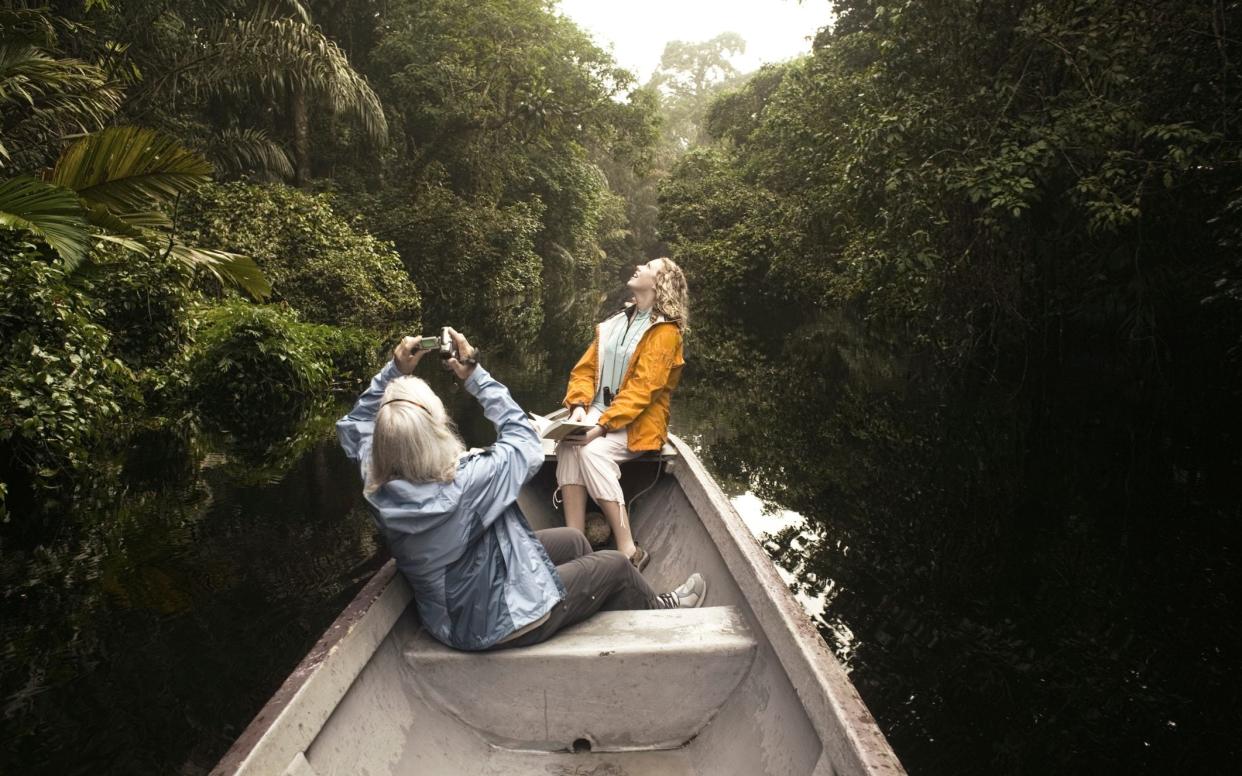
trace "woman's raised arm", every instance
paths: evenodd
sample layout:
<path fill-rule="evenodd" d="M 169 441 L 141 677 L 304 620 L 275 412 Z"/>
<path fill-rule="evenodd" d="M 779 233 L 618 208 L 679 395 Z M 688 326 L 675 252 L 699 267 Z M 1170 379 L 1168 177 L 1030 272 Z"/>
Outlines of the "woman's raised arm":
<path fill-rule="evenodd" d="M 394 349 L 393 358 L 372 380 L 368 388 L 362 393 L 351 411 L 336 423 L 338 440 L 347 456 L 360 464 L 364 482 L 368 471 L 366 463 L 369 456 L 375 420 L 385 391 L 389 383 L 398 377 L 410 374 L 427 351 L 416 349 L 418 338 L 405 336 Z"/>

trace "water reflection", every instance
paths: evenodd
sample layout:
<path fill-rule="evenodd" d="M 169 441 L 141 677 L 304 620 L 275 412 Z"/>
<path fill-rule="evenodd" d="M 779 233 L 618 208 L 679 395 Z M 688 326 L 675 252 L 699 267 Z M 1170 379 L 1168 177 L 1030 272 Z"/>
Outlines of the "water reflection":
<path fill-rule="evenodd" d="M 118 480 L 99 484 L 94 509 L 48 521 L 34 544 L 6 536 L 0 554 L 5 659 L 0 677 L 5 717 L 0 773 L 204 773 L 383 559 L 369 518 L 361 508 L 354 467 L 339 452 L 332 437 L 332 421 L 341 409 L 331 405 L 269 440 L 241 443 L 183 425 L 140 432 L 117 452 Z"/>
<path fill-rule="evenodd" d="M 1204 475 L 1182 476 L 1180 488 L 1153 488 L 1163 518 L 1125 524 L 1086 517 L 1085 507 L 1059 514 L 1037 503 L 1016 518 L 999 510 L 964 510 L 960 498 L 985 480 L 1008 488 L 1015 504 L 1031 496 L 1001 477 L 1003 459 L 970 435 L 990 419 L 983 403 L 947 417 L 848 394 L 813 370 L 787 393 L 684 389 L 674 402 L 674 430 L 693 445 L 835 651 L 907 765 L 923 773 L 1023 772 L 1034 761 L 1055 772 L 1153 771 L 1202 772 L 1234 754 L 1233 662 L 1241 642 L 1229 590 L 1237 588 L 1237 503 Z M 207 771 L 384 558 L 360 499 L 357 473 L 334 444 L 332 422 L 344 407 L 323 408 L 274 434 L 240 438 L 182 423 L 143 430 L 100 466 L 91 508 L 0 527 L 0 692 L 5 714 L 0 773 L 199 773 Z M 527 408 L 547 411 L 562 398 L 564 374 L 488 364 Z M 469 445 L 486 445 L 493 433 L 472 397 L 435 368 L 422 371 L 442 395 Z M 928 419 L 955 428 L 956 438 L 927 436 Z"/>
<path fill-rule="evenodd" d="M 1058 441 L 1033 454 L 1015 443 L 1012 397 L 1000 390 L 951 405 L 940 395 L 922 395 L 917 380 L 899 390 L 823 369 L 803 351 L 804 368 L 793 382 L 778 368 L 737 364 L 738 379 L 683 396 L 677 415 L 711 471 L 751 524 L 767 534 L 764 546 L 804 601 L 823 602 L 815 622 L 843 663 L 899 755 L 914 773 L 1026 773 L 1034 764 L 1055 773 L 1210 772 L 1236 754 L 1236 740 L 1224 731 L 1238 722 L 1234 660 L 1242 641 L 1233 608 L 1239 573 L 1232 549 L 1238 541 L 1236 451 L 1229 446 L 1237 420 L 1222 411 L 1218 434 L 1169 421 L 1162 445 L 1139 448 L 1124 422 L 1108 429 L 1065 421 L 1040 433 Z M 1186 455 L 1191 446 L 1214 450 L 1191 476 L 1167 459 Z M 764 504 L 780 505 L 770 530 L 763 525 Z M 1214 476 L 1233 466 L 1234 477 Z"/>
<path fill-rule="evenodd" d="M 795 512 L 766 504 L 752 491 L 748 491 L 730 498 L 731 503 L 750 531 L 771 555 L 804 552 L 808 543 L 815 541 L 815 536 L 807 527 L 806 518 Z M 799 581 L 794 570 L 781 563 L 775 563 L 778 574 L 794 593 L 795 597 L 813 620 L 821 621 L 832 594 L 831 584 L 815 595 L 809 595 Z"/>

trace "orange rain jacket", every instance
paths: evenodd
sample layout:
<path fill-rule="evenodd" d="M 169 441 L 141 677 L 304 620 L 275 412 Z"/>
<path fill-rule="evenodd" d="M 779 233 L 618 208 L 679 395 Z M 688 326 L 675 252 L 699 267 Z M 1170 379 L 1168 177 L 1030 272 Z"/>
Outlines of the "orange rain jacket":
<path fill-rule="evenodd" d="M 681 322 L 657 316 L 637 345 L 624 374 L 616 397 L 598 421 L 608 431 L 628 428 L 627 445 L 630 452 L 659 451 L 668 437 L 670 395 L 678 384 L 684 363 Z M 564 403 L 567 408 L 579 405 L 590 408 L 598 389 L 601 367 L 598 355 L 601 328 L 605 324 L 598 324 L 593 342 L 572 370 Z M 613 317 L 630 315 L 634 307 L 627 304 L 627 308 Z"/>

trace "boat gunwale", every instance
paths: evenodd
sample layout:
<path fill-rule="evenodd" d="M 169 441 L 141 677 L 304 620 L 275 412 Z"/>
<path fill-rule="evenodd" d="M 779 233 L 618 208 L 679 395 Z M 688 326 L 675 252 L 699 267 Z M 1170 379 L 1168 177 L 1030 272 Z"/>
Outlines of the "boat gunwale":
<path fill-rule="evenodd" d="M 857 774 L 903 776 L 906 772 L 869 709 L 805 611 L 779 575 L 772 560 L 688 443 L 670 434 L 670 442 L 677 451 L 679 461 L 669 467 L 712 540 L 765 637 L 786 672 L 814 726 L 821 735 L 835 731 L 834 742 L 821 742 L 825 749 L 813 774 Z M 835 762 L 829 743 L 844 744 L 838 752 L 851 755 L 850 762 Z M 696 504 L 696 495 L 687 485 L 700 489 L 705 504 Z M 746 584 L 752 578 L 756 584 Z"/>
<path fill-rule="evenodd" d="M 358 626 L 364 622 L 394 583 L 405 585 L 405 580 L 398 575 L 394 559 L 389 559 L 370 579 L 337 617 L 257 713 L 210 772 L 209 776 L 223 776 L 240 772 L 250 765 L 249 760 L 259 749 L 269 732 L 280 724 L 284 714 L 294 711 L 301 694 L 324 666 L 336 657 L 333 653 L 347 641 L 358 635 Z M 315 730 L 309 732 L 309 740 L 289 757 L 295 757 L 298 752 L 304 752 L 322 729 L 325 718 Z M 413 598 L 406 588 L 405 602 L 397 616 L 393 618 L 394 623 Z M 372 648 L 367 660 L 358 666 L 355 675 L 361 671 L 374 653 Z M 352 677 L 340 697 L 348 692 Z M 391 622 L 385 630 L 385 637 L 392 626 Z"/>

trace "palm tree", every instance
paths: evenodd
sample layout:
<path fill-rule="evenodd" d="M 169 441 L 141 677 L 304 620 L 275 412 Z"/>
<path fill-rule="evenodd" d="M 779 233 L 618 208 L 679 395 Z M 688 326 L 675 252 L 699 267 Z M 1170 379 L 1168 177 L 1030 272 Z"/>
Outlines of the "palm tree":
<path fill-rule="evenodd" d="M 381 145 L 387 142 L 387 123 L 380 99 L 361 74 L 354 70 L 343 50 L 313 24 L 304 6 L 295 0 L 282 3 L 263 3 L 246 19 L 229 18 L 217 23 L 208 33 L 210 54 L 203 60 L 208 86 L 222 91 L 246 94 L 255 91 L 275 105 L 283 107 L 292 140 L 295 184 L 302 187 L 308 181 L 311 170 L 310 130 L 310 103 L 313 98 L 326 105 L 332 112 L 347 114 L 357 122 L 371 142 Z"/>
<path fill-rule="evenodd" d="M 234 127 L 218 131 L 196 144 L 217 171 L 235 176 L 247 174 L 270 181 L 290 180 L 295 175 L 292 163 L 284 148 L 264 130 Z"/>
<path fill-rule="evenodd" d="M 0 169 L 44 170 L 42 175 L 24 174 L 0 180 L 0 225 L 27 233 L 55 250 L 70 270 L 76 269 L 100 242 L 112 242 L 144 255 L 157 249 L 261 298 L 272 290 L 253 261 L 246 257 L 184 245 L 176 239 L 173 223 L 161 210 L 209 180 L 213 168 L 202 156 L 154 130 L 131 127 L 103 128 L 120 103 L 119 90 L 95 64 L 57 56 L 49 50 L 59 29 L 79 27 L 42 9 L 0 9 L 0 24 L 7 33 L 17 31 L 0 45 Z M 61 151 L 53 166 L 46 165 L 72 133 L 78 138 Z"/>
<path fill-rule="evenodd" d="M 96 65 L 73 58 L 58 58 L 39 46 L 17 39 L 0 41 L 0 168 L 10 167 L 29 168 L 43 165 L 61 137 L 73 133 L 85 133 L 103 126 L 120 105 L 120 91 Z M 0 16 L 0 28 L 8 30 Z"/>

